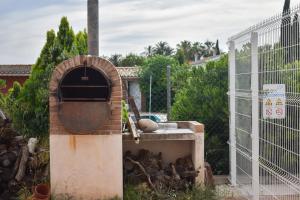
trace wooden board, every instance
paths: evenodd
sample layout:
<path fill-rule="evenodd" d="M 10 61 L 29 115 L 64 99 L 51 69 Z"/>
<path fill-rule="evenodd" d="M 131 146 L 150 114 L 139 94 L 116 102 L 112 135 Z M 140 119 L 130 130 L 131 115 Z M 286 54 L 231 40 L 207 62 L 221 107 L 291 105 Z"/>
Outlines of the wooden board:
<path fill-rule="evenodd" d="M 136 143 L 138 144 L 140 139 L 140 135 L 137 131 L 137 129 L 134 122 L 130 116 L 129 118 L 129 128 Z"/>

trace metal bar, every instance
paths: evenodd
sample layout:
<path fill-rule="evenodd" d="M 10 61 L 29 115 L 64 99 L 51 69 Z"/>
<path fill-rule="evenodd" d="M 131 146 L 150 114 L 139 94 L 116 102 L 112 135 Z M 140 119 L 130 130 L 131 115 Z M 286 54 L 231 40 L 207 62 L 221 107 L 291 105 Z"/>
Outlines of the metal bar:
<path fill-rule="evenodd" d="M 104 98 L 62 98 L 63 101 L 105 101 L 108 99 Z"/>
<path fill-rule="evenodd" d="M 151 114 L 152 104 L 152 75 L 150 75 L 150 79 L 149 88 L 150 86 L 149 93 L 149 114 Z"/>
<path fill-rule="evenodd" d="M 258 34 L 254 32 L 251 35 L 251 71 L 252 73 L 251 78 L 252 100 L 252 180 L 253 196 L 253 200 L 259 200 L 259 97 L 258 93 L 259 89 L 258 66 Z"/>
<path fill-rule="evenodd" d="M 229 62 L 230 66 L 229 71 L 230 83 L 229 83 L 230 90 L 229 94 L 230 100 L 230 158 L 231 160 L 230 165 L 231 169 L 230 173 L 231 179 L 231 184 L 235 186 L 237 181 L 236 180 L 236 146 L 235 127 L 235 112 L 236 114 L 235 107 L 235 67 L 236 69 L 235 62 L 235 45 L 234 41 L 231 41 L 229 45 L 229 50 L 230 48 L 229 55 Z"/>

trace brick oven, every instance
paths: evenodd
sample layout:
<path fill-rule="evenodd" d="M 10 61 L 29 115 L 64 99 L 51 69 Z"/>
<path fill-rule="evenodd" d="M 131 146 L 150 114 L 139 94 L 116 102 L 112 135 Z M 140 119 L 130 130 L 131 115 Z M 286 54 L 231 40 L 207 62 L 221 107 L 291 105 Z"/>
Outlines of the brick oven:
<path fill-rule="evenodd" d="M 123 186 L 122 175 L 122 151 L 121 110 L 122 90 L 121 79 L 115 67 L 108 60 L 94 56 L 77 56 L 61 63 L 55 69 L 52 76 L 49 87 L 50 93 L 50 126 L 51 186 L 53 195 L 68 195 L 80 199 L 99 199 L 110 198 L 116 196 L 122 197 Z"/>
<path fill-rule="evenodd" d="M 123 152 L 130 151 L 134 153 L 141 149 L 148 149 L 156 153 L 161 152 L 165 157 L 165 162 L 174 162 L 178 157 L 191 155 L 194 167 L 199 173 L 195 181 L 199 183 L 204 183 L 204 126 L 195 122 L 176 122 L 176 129 L 162 128 L 153 133 L 144 133 L 140 135 L 141 143 L 136 145 L 131 133 L 122 133 L 122 86 L 120 76 L 115 66 L 105 59 L 99 57 L 98 0 L 88 0 L 88 42 L 89 56 L 77 56 L 61 63 L 54 69 L 49 85 L 50 141 L 50 171 L 51 193 L 54 198 L 61 199 L 110 199 L 116 197 L 123 198 Z M 160 126 L 166 127 L 165 123 Z"/>

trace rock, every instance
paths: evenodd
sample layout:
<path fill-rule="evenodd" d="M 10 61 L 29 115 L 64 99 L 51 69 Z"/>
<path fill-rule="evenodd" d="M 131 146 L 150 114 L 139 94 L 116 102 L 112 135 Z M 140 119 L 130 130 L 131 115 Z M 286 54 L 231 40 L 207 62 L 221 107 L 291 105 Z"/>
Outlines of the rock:
<path fill-rule="evenodd" d="M 138 121 L 138 125 L 143 132 L 153 132 L 159 129 L 159 127 L 157 123 L 149 119 L 141 119 Z"/>

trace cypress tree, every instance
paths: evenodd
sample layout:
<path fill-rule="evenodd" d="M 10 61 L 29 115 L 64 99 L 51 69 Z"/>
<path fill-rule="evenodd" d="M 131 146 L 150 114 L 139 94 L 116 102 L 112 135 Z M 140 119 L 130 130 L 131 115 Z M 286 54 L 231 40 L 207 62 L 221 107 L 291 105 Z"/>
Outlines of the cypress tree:
<path fill-rule="evenodd" d="M 87 36 L 88 38 L 86 30 L 82 31 L 79 31 L 76 36 L 76 47 L 78 51 L 78 54 L 82 55 L 86 54 L 88 50 L 86 49 L 88 49 L 87 42 Z"/>
<path fill-rule="evenodd" d="M 35 65 L 33 66 L 31 75 L 24 85 L 21 89 L 11 106 L 11 109 L 9 114 L 13 121 L 14 127 L 24 135 L 32 137 L 40 137 L 48 134 L 49 122 L 49 118 L 48 101 L 49 97 L 48 86 L 52 72 L 56 65 L 64 60 L 79 54 L 87 54 L 87 37 L 86 32 L 80 32 L 75 36 L 74 32 L 70 26 L 66 17 L 63 17 L 60 24 L 58 32 L 56 33 L 52 30 L 48 31 L 46 42 Z M 12 89 L 11 93 L 14 93 Z"/>
<path fill-rule="evenodd" d="M 217 40 L 215 49 L 216 51 L 216 55 L 220 55 L 219 41 L 220 40 Z"/>
<path fill-rule="evenodd" d="M 289 47 L 289 46 L 291 43 L 291 29 L 290 4 L 290 0 L 285 0 L 282 17 L 281 30 L 281 34 L 280 41 L 282 48 L 284 48 L 286 52 L 285 51 L 285 55 L 284 62 L 286 63 L 290 62 L 291 58 L 291 53 Z"/>

